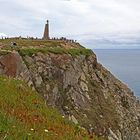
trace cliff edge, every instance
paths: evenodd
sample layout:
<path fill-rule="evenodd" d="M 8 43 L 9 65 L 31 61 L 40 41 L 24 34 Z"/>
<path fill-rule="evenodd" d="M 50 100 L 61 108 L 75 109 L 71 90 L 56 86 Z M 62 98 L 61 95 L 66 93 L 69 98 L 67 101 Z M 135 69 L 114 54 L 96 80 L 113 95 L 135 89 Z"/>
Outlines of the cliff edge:
<path fill-rule="evenodd" d="M 64 116 L 75 123 L 80 125 L 88 130 L 92 129 L 95 134 L 106 138 L 110 140 L 140 140 L 140 103 L 129 88 L 114 76 L 100 64 L 97 61 L 96 55 L 90 50 L 86 49 L 82 47 L 78 44 L 69 44 L 62 42 L 56 45 L 55 42 L 50 41 L 48 46 L 41 44 L 41 48 L 37 43 L 34 48 L 31 46 L 18 43 L 19 44 L 19 48 L 12 51 L 1 51 L 0 56 L 0 74 L 6 75 L 20 79 L 24 81 L 41 95 L 45 99 L 46 104 L 57 109 Z"/>

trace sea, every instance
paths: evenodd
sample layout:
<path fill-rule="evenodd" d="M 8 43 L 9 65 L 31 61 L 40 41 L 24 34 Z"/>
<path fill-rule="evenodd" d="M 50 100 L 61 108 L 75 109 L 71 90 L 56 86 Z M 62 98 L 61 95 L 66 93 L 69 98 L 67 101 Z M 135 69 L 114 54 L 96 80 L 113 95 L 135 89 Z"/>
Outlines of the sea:
<path fill-rule="evenodd" d="M 100 63 L 105 67 L 113 74 L 124 83 L 134 92 L 135 96 L 137 96 L 140 100 L 140 49 L 115 49 L 94 49 L 96 50 L 92 50 L 96 53 L 99 64 Z"/>

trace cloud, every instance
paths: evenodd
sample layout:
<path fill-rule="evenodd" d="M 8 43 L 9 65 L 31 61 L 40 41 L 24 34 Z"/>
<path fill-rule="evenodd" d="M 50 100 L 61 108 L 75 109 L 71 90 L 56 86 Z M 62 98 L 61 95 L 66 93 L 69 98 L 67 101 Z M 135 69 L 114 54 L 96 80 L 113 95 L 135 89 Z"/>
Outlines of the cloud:
<path fill-rule="evenodd" d="M 0 33 L 0 38 L 7 37 L 7 35 L 3 33 Z"/>
<path fill-rule="evenodd" d="M 64 36 L 77 39 L 83 42 L 87 42 L 89 40 L 93 41 L 97 39 L 104 40 L 104 38 L 111 39 L 112 40 L 111 36 L 117 36 L 121 34 L 121 37 L 113 38 L 113 40 L 117 39 L 118 41 L 122 37 L 131 39 L 130 34 L 134 34 L 139 36 L 140 32 L 140 1 L 138 0 L 96 0 L 39 0 L 33 1 L 35 0 L 26 0 L 22 1 L 16 0 L 0 0 L 1 5 L 0 8 L 0 32 L 4 32 L 10 36 L 17 36 L 21 35 L 24 36 L 30 35 L 28 36 L 36 36 L 41 37 L 43 32 L 44 26 L 46 19 L 50 19 L 50 26 L 51 36 L 55 36 L 57 37 Z"/>

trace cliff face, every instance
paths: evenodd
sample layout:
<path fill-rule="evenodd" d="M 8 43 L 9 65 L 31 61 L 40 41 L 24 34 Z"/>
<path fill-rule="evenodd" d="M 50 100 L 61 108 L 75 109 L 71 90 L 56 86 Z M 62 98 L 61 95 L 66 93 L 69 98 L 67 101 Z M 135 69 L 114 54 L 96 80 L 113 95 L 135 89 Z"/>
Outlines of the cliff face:
<path fill-rule="evenodd" d="M 111 140 L 140 140 L 140 104 L 129 88 L 116 78 L 100 64 L 97 61 L 96 56 L 93 52 L 89 55 L 81 55 L 59 54 L 49 53 L 45 54 L 40 52 L 35 53 L 37 54 L 27 55 L 21 55 L 21 56 L 17 53 L 10 53 L 0 56 L 0 74 L 5 74 L 9 76 L 12 76 L 25 81 L 42 96 L 43 96 L 47 104 L 56 108 L 60 111 L 60 113 L 74 122 L 79 124 L 84 127 L 88 129 L 93 128 L 95 133 L 106 137 Z"/>

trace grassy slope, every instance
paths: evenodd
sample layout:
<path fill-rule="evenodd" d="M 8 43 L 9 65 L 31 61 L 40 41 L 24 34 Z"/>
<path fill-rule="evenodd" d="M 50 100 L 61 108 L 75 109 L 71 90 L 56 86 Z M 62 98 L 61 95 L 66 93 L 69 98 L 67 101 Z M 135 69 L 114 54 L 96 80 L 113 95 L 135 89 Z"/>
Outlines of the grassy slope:
<path fill-rule="evenodd" d="M 53 109 L 50 108 L 46 106 L 44 100 L 38 95 L 34 92 L 22 82 L 17 80 L 10 79 L 5 77 L 0 77 L 0 140 L 5 138 L 5 140 L 56 140 L 54 139 L 61 140 L 80 140 L 84 139 L 84 140 L 88 139 L 88 137 L 85 131 L 67 121 Z M 94 138 L 97 139 L 99 138 Z"/>

